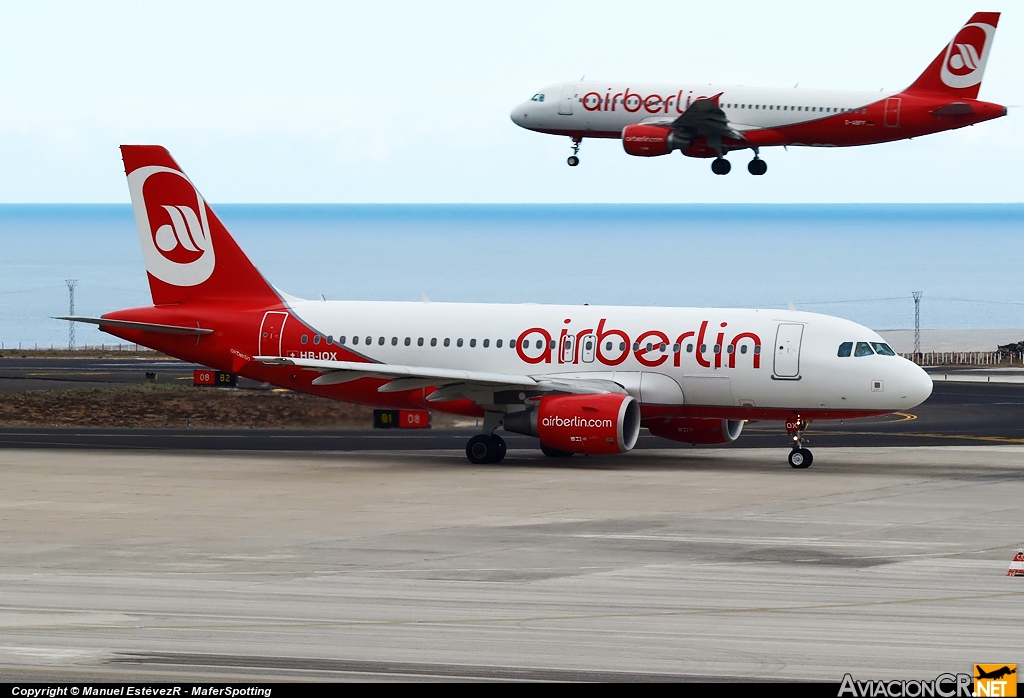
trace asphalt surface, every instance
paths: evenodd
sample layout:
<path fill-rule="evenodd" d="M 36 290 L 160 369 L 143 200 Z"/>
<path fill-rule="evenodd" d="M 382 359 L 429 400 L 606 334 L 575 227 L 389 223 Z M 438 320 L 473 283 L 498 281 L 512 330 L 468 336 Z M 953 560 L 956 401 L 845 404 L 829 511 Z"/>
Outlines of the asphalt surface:
<path fill-rule="evenodd" d="M 1024 446 L 821 449 L 809 470 L 791 470 L 773 449 L 650 450 L 555 464 L 535 450 L 509 450 L 511 466 L 471 466 L 459 451 L 330 453 L 0 450 L 0 681 L 102 681 L 511 680 L 573 681 L 818 680 L 931 679 L 944 672 L 971 672 L 973 662 L 1019 662 L 1024 635 L 1020 617 L 1024 580 L 1005 576 L 1014 552 L 1024 543 L 1019 514 L 1024 495 Z"/>
<path fill-rule="evenodd" d="M 1024 383 L 984 382 L 976 368 L 941 369 L 929 400 L 909 412 L 859 420 L 813 423 L 807 433 L 810 447 L 1024 444 Z M 277 451 L 354 451 L 441 450 L 462 448 L 474 431 L 453 429 L 337 431 L 310 429 L 112 429 L 36 428 L 0 428 L 0 448 L 35 447 Z M 0 391 L 67 389 L 140 384 L 151 380 L 146 374 L 155 374 L 156 382 L 190 383 L 196 366 L 177 361 L 141 358 L 95 359 L 1 358 L 0 363 Z M 786 448 L 788 442 L 780 424 L 770 423 L 746 425 L 740 440 L 724 448 Z M 694 448 L 650 436 L 644 431 L 636 448 Z M 510 448 L 537 448 L 537 440 L 500 431 Z M 242 378 L 239 389 L 256 390 L 270 387 Z M 1020 371 L 1002 371 L 998 376 L 1017 375 Z M 957 377 L 969 378 L 970 382 L 955 382 Z"/>

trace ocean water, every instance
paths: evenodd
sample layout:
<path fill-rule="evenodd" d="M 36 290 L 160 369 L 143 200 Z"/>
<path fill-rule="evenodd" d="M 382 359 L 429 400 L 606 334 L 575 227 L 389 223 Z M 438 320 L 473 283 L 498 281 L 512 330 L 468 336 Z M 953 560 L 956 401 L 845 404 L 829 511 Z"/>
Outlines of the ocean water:
<path fill-rule="evenodd" d="M 791 302 L 799 309 L 842 316 L 877 329 L 913 328 L 913 291 L 922 290 L 921 327 L 937 329 L 1024 328 L 1024 297 L 1021 268 L 1024 257 L 1024 204 L 999 205 L 218 205 L 213 207 L 245 251 L 271 282 L 288 293 L 306 298 L 412 300 L 506 302 L 784 308 Z M 0 205 L 0 341 L 6 346 L 67 345 L 68 323 L 50 319 L 68 312 L 67 279 L 77 279 L 75 313 L 88 316 L 151 302 L 131 208 L 126 205 Z M 109 342 L 111 337 L 85 325 L 75 328 L 78 344 Z"/>

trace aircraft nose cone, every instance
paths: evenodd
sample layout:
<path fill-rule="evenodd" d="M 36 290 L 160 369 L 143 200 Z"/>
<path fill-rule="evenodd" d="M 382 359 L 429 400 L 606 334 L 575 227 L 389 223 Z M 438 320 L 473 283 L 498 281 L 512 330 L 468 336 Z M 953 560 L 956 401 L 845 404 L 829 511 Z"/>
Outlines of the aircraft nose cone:
<path fill-rule="evenodd" d="M 901 393 L 901 400 L 906 408 L 913 407 L 922 403 L 931 395 L 933 388 L 932 378 L 920 367 L 912 363 L 905 372 L 903 391 Z"/>
<path fill-rule="evenodd" d="M 510 114 L 511 121 L 517 125 L 524 128 L 528 128 L 528 115 L 529 113 L 528 108 L 525 103 L 517 106 Z"/>

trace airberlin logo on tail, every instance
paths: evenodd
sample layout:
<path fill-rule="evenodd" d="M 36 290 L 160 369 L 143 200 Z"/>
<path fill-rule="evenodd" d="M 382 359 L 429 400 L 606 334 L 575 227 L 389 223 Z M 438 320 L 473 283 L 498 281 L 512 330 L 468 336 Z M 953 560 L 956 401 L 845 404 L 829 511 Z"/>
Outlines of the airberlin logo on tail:
<path fill-rule="evenodd" d="M 127 176 L 147 271 L 161 281 L 177 286 L 193 286 L 203 283 L 211 276 L 215 267 L 215 257 L 205 202 L 193 185 L 181 172 L 163 166 L 147 166 L 135 170 Z"/>
<path fill-rule="evenodd" d="M 940 73 L 942 82 L 951 88 L 964 88 L 974 86 L 982 81 L 989 46 L 996 27 L 983 23 L 972 23 L 964 26 L 949 44 Z"/>

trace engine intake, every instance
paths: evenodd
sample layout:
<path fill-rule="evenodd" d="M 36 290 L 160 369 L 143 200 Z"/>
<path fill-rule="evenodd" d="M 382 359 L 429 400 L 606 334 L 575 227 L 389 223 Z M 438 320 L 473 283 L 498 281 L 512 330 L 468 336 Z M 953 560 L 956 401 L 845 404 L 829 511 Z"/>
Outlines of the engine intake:
<path fill-rule="evenodd" d="M 542 398 L 535 409 L 505 415 L 504 428 L 508 431 L 538 437 L 542 444 L 551 448 L 581 454 L 613 454 L 627 452 L 635 446 L 639 435 L 640 413 L 638 402 L 628 395 L 613 394 L 555 396 Z"/>
<path fill-rule="evenodd" d="M 626 126 L 622 132 L 622 140 L 625 151 L 631 155 L 643 157 L 654 157 L 668 154 L 673 150 L 686 148 L 690 145 L 687 139 L 673 132 L 670 127 L 644 124 L 632 124 Z"/>
<path fill-rule="evenodd" d="M 671 418 L 650 420 L 647 425 L 649 430 L 653 435 L 679 442 L 697 445 L 720 445 L 734 442 L 741 434 L 744 422 L 739 420 L 704 419 L 696 418 Z"/>

